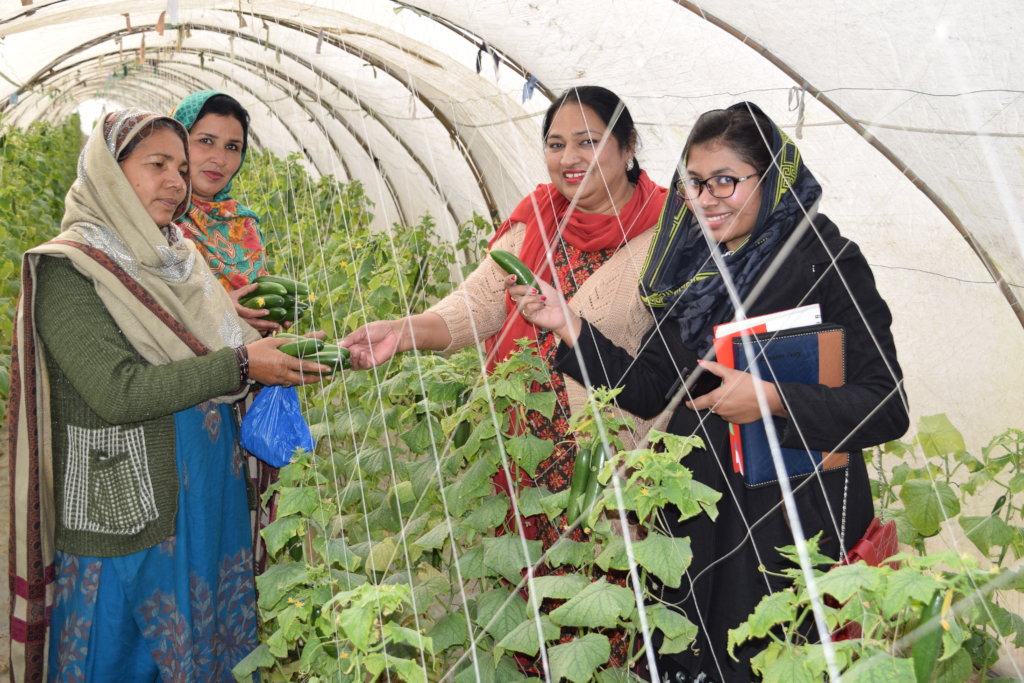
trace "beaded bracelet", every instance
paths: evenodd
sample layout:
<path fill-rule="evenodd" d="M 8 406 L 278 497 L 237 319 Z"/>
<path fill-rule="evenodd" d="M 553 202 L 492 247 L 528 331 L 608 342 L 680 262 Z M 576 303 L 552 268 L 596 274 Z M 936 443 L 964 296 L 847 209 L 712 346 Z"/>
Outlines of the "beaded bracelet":
<path fill-rule="evenodd" d="M 239 368 L 240 380 L 240 387 L 244 387 L 255 383 L 249 376 L 249 358 L 247 346 L 242 345 L 234 348 Z"/>

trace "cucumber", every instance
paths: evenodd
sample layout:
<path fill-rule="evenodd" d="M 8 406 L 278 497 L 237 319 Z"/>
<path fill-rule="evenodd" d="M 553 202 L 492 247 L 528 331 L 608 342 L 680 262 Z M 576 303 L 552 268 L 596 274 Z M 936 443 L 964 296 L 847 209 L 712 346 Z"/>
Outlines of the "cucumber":
<path fill-rule="evenodd" d="M 291 319 L 291 312 L 287 309 L 279 307 L 269 308 L 267 314 L 261 317 L 262 319 L 277 322 L 282 322 Z"/>
<path fill-rule="evenodd" d="M 586 447 L 578 445 L 573 472 L 570 482 L 570 491 L 567 504 L 567 523 L 572 524 L 580 516 L 582 504 L 589 481 L 591 468 L 590 463 L 594 447 L 588 443 Z"/>
<path fill-rule="evenodd" d="M 911 648 L 911 657 L 917 683 L 927 683 L 931 680 L 933 672 L 939 657 L 943 630 L 937 621 L 931 630 L 920 636 Z M 942 609 L 945 597 L 942 589 L 936 589 L 930 601 L 924 605 L 919 622 L 918 627 L 924 626 L 942 615 Z"/>
<path fill-rule="evenodd" d="M 591 509 L 596 502 L 597 498 L 603 487 L 599 480 L 598 475 L 604 464 L 606 454 L 604 446 L 600 440 L 595 440 L 592 453 L 588 463 L 590 472 L 589 473 L 585 492 L 580 509 L 580 514 L 585 517 L 589 515 Z"/>
<path fill-rule="evenodd" d="M 304 336 L 285 331 L 279 331 L 276 335 L 277 337 L 290 339 L 293 340 L 303 340 L 309 338 Z"/>
<path fill-rule="evenodd" d="M 531 270 L 525 266 L 519 258 L 510 252 L 504 250 L 492 249 L 489 253 L 496 263 L 507 273 L 516 276 L 517 284 L 528 285 L 526 286 L 536 287 L 536 280 Z"/>
<path fill-rule="evenodd" d="M 292 356 L 304 359 L 320 351 L 324 348 L 324 344 L 323 340 L 311 338 L 303 338 L 303 339 L 288 342 L 278 347 L 280 351 Z"/>
<path fill-rule="evenodd" d="M 318 363 L 332 367 L 333 370 L 346 369 L 350 368 L 350 363 L 349 350 L 343 347 L 329 346 L 325 346 L 322 351 L 301 357 L 305 361 L 309 361 Z"/>
<path fill-rule="evenodd" d="M 258 283 L 257 289 L 246 297 L 249 298 L 255 296 L 275 295 L 284 296 L 288 294 L 287 288 L 279 284 L 270 282 Z"/>
<path fill-rule="evenodd" d="M 239 301 L 242 306 L 253 309 L 288 308 L 286 296 L 271 294 L 261 295 L 249 296 Z"/>
<path fill-rule="evenodd" d="M 261 275 L 253 281 L 262 284 L 277 284 L 284 288 L 288 294 L 304 296 L 308 296 L 309 292 L 308 286 L 304 283 L 298 282 L 289 278 L 269 275 Z"/>

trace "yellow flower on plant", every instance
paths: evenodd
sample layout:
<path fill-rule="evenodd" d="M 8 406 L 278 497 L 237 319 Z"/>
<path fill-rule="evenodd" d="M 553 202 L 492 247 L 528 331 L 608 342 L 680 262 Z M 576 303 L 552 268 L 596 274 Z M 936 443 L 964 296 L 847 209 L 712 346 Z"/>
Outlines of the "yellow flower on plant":
<path fill-rule="evenodd" d="M 640 490 L 640 494 L 643 496 L 648 496 L 649 492 L 647 488 L 643 486 Z"/>
<path fill-rule="evenodd" d="M 340 659 L 347 659 L 349 658 L 349 654 L 346 652 L 344 651 L 339 654 Z"/>

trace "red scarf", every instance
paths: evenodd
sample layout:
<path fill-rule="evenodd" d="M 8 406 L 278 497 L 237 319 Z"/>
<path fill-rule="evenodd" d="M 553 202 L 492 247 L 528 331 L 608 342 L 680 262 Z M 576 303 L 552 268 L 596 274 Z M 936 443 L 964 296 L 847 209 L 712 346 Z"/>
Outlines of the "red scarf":
<path fill-rule="evenodd" d="M 646 172 L 641 172 L 632 197 L 617 215 L 586 213 L 574 210 L 566 216 L 570 203 L 552 184 L 541 184 L 529 195 L 523 199 L 498 229 L 489 246 L 518 223 L 525 223 L 526 233 L 518 257 L 540 279 L 549 281 L 553 275 L 548 254 L 553 252 L 560 238 L 580 250 L 590 252 L 619 247 L 654 226 L 659 218 L 667 191 L 650 180 Z M 493 369 L 494 364 L 503 360 L 516 348 L 515 340 L 522 338 L 537 339 L 538 329 L 516 313 L 516 306 L 506 293 L 505 305 L 508 316 L 500 331 L 487 340 L 488 368 Z"/>

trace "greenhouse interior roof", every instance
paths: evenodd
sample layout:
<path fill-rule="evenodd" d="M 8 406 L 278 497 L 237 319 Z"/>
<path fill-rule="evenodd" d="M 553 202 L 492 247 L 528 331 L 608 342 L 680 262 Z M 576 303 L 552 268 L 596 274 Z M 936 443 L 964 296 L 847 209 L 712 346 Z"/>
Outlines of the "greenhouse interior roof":
<path fill-rule="evenodd" d="M 475 212 L 501 220 L 530 188 L 545 180 L 539 121 L 551 99 L 569 85 L 603 84 L 623 97 L 640 129 L 640 160 L 656 182 L 667 184 L 689 127 L 699 113 L 743 100 L 755 101 L 792 134 L 825 190 L 822 208 L 867 254 L 895 317 L 912 406 L 918 415 L 944 411 L 981 434 L 1024 423 L 1020 386 L 1024 373 L 1024 145 L 1024 72 L 1019 68 L 1022 24 L 1019 1 L 992 0 L 981 11 L 972 3 L 791 0 L 740 4 L 729 0 L 345 0 L 306 2 L 295 0 L 23 0 L 0 9 L 0 106 L 8 124 L 62 119 L 91 100 L 169 112 L 187 92 L 211 87 L 232 93 L 252 112 L 254 144 L 281 155 L 299 152 L 312 172 L 364 183 L 382 229 L 430 213 L 448 233 Z"/>

